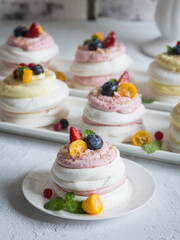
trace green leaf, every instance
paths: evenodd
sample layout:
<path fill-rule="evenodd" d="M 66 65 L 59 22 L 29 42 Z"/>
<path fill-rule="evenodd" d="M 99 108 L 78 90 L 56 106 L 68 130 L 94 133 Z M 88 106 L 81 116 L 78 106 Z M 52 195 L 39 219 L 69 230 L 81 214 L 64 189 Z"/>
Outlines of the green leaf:
<path fill-rule="evenodd" d="M 152 142 L 148 144 L 147 143 L 144 147 L 144 149 L 148 155 L 149 154 L 152 153 L 158 150 L 162 150 L 161 149 L 162 142 L 160 141 L 156 141 Z"/>
<path fill-rule="evenodd" d="M 154 100 L 148 99 L 142 99 L 142 104 L 150 104 L 154 102 Z"/>
<path fill-rule="evenodd" d="M 117 80 L 115 79 L 111 79 L 107 82 L 115 82 L 113 83 L 117 84 Z"/>
<path fill-rule="evenodd" d="M 71 202 L 74 200 L 75 196 L 76 195 L 72 192 L 68 192 L 70 193 L 66 193 L 65 196 L 66 201 Z"/>
<path fill-rule="evenodd" d="M 85 129 L 87 130 L 84 130 L 82 134 L 82 138 L 85 139 L 88 135 L 93 134 L 95 134 L 95 132 L 91 130 Z"/>
<path fill-rule="evenodd" d="M 98 39 L 98 38 L 95 34 L 93 37 L 92 35 L 92 40 L 94 40 Z"/>
<path fill-rule="evenodd" d="M 172 48 L 169 46 L 167 46 L 167 50 L 168 54 L 171 54 Z"/>
<path fill-rule="evenodd" d="M 47 202 L 44 206 L 45 209 L 50 210 L 59 211 L 64 209 L 66 205 L 66 200 L 62 199 L 64 198 L 58 197 L 56 197 Z"/>
<path fill-rule="evenodd" d="M 78 214 L 82 214 L 85 213 L 83 209 L 82 208 L 82 202 L 73 200 L 71 203 L 66 204 L 66 208 L 69 212 Z"/>
<path fill-rule="evenodd" d="M 20 67 L 19 69 L 18 67 L 17 74 L 18 80 L 22 80 L 24 69 L 29 69 L 29 67 Z"/>
<path fill-rule="evenodd" d="M 92 40 L 90 39 L 88 39 L 84 41 L 83 45 L 85 45 L 90 44 L 88 43 Z"/>

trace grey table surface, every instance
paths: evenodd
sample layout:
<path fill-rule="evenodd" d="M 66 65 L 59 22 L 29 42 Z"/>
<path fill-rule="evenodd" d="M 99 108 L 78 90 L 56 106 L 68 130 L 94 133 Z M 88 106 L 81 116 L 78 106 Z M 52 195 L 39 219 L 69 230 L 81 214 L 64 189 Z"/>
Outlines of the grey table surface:
<path fill-rule="evenodd" d="M 31 239 L 70 239 L 89 240 L 100 239 L 143 240 L 180 240 L 180 166 L 131 157 L 131 159 L 144 166 L 150 171 L 156 182 L 156 192 L 153 198 L 147 205 L 131 214 L 115 219 L 96 222 L 91 221 L 85 222 L 60 219 L 43 213 L 36 209 L 27 202 L 22 192 L 22 182 L 24 177 L 30 170 L 47 161 L 54 160 L 61 144 L 3 133 L 0 132 L 0 167 L 1 171 L 0 178 L 0 239 L 10 240 Z M 147 22 L 124 22 L 108 20 L 94 22 L 71 21 L 63 22 L 49 22 L 43 23 L 43 27 L 53 35 L 61 50 L 60 55 L 69 58 L 73 58 L 76 47 L 93 32 L 100 31 L 104 35 L 113 29 L 117 32 L 118 40 L 126 44 L 128 52 L 132 57 L 134 61 L 134 68 L 139 69 L 146 70 L 152 59 L 142 54 L 141 49 L 143 43 L 149 39 L 158 36 L 158 31 L 153 23 Z M 4 42 L 15 26 L 22 22 L 0 22 L 0 45 Z"/>

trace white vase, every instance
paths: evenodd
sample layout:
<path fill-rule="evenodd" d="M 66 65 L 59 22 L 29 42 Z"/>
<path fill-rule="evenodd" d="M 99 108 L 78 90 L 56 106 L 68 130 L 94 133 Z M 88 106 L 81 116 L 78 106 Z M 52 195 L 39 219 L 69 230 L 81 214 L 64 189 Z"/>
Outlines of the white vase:
<path fill-rule="evenodd" d="M 157 26 L 161 33 L 161 36 L 155 39 L 149 41 L 144 45 L 143 49 L 146 54 L 153 57 L 160 53 L 164 52 L 166 49 L 166 45 L 170 45 L 174 46 L 176 43 L 176 41 L 180 40 L 180 0 L 159 0 L 156 10 L 155 19 Z"/>

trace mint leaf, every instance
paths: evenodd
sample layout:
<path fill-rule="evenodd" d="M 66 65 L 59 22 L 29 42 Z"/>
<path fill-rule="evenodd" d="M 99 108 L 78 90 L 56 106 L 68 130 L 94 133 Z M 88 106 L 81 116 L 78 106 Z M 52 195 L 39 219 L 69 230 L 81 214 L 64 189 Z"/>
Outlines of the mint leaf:
<path fill-rule="evenodd" d="M 50 210 L 59 211 L 64 209 L 66 205 L 66 200 L 62 199 L 64 198 L 58 197 L 56 197 L 47 202 L 44 206 L 45 209 Z"/>
<path fill-rule="evenodd" d="M 93 37 L 92 35 L 92 40 L 94 40 L 98 39 L 98 38 L 95 34 Z"/>
<path fill-rule="evenodd" d="M 21 67 L 19 68 L 18 68 L 17 72 L 17 76 L 18 80 L 22 80 L 24 69 L 29 69 L 29 67 Z"/>
<path fill-rule="evenodd" d="M 70 193 L 66 193 L 65 196 L 66 201 L 71 202 L 74 200 L 75 196 L 76 195 L 72 192 L 68 192 Z"/>
<path fill-rule="evenodd" d="M 156 141 L 152 142 L 148 144 L 147 143 L 144 147 L 144 149 L 148 155 L 149 154 L 152 153 L 158 150 L 162 150 L 161 149 L 162 142 L 160 141 Z"/>
<path fill-rule="evenodd" d="M 90 44 L 88 43 L 92 40 L 90 39 L 88 39 L 84 41 L 83 45 L 85 45 Z"/>
<path fill-rule="evenodd" d="M 78 214 L 82 214 L 85 213 L 83 209 L 82 208 L 82 202 L 73 200 L 71 203 L 66 204 L 66 208 L 69 212 Z"/>
<path fill-rule="evenodd" d="M 170 46 L 166 46 L 167 48 L 168 55 L 169 54 L 171 54 L 172 48 Z"/>
<path fill-rule="evenodd" d="M 107 82 L 115 82 L 113 83 L 117 84 L 117 80 L 115 79 L 111 79 Z"/>
<path fill-rule="evenodd" d="M 154 100 L 148 99 L 142 99 L 142 104 L 150 104 L 154 102 Z"/>
<path fill-rule="evenodd" d="M 85 139 L 88 135 L 93 134 L 95 134 L 95 132 L 91 130 L 85 129 L 87 130 L 84 130 L 82 134 L 82 138 Z"/>

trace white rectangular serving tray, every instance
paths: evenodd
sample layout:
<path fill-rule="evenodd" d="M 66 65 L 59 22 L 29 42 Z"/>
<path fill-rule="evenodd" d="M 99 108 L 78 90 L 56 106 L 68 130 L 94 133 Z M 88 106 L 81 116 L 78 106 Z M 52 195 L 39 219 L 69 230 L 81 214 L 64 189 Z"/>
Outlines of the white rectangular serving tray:
<path fill-rule="evenodd" d="M 167 143 L 169 123 L 169 113 L 156 111 L 152 110 L 146 110 L 146 113 L 144 117 L 144 123 L 145 129 L 151 136 L 153 141 L 153 136 L 156 131 L 162 131 L 164 134 L 163 145 L 163 149 L 155 152 L 151 154 L 147 154 L 142 148 L 130 144 L 115 142 L 111 140 L 110 142 L 116 146 L 121 152 L 127 155 L 140 157 L 165 162 L 180 164 L 180 154 L 174 153 L 167 151 Z M 0 121 L 0 131 L 5 132 L 32 137 L 38 138 L 40 139 L 53 141 L 63 143 L 68 143 L 69 137 L 68 130 L 64 130 L 59 132 L 55 132 L 52 125 L 46 128 L 30 128 L 8 123 Z M 73 97 L 69 97 L 67 100 L 70 109 L 70 113 L 68 118 L 70 125 L 79 128 L 80 122 L 82 115 L 84 107 L 88 99 Z"/>

